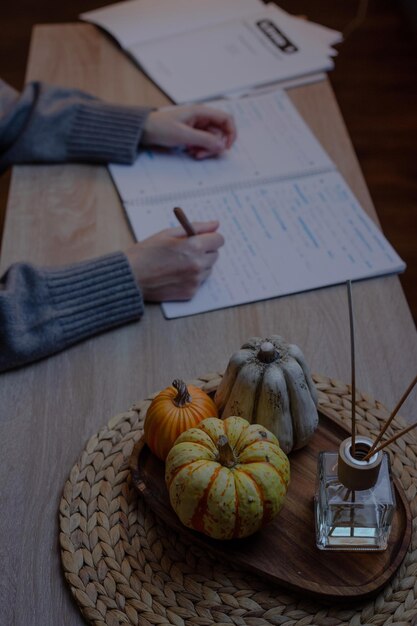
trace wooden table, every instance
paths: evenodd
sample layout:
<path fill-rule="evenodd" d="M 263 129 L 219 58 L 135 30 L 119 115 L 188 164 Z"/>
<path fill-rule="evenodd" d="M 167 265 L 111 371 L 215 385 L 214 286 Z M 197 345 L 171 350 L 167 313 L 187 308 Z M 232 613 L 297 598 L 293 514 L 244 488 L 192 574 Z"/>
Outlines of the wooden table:
<path fill-rule="evenodd" d="M 148 306 L 143 320 L 98 336 L 38 363 L 3 375 L 0 380 L 1 502 L 0 508 L 2 624 L 83 624 L 83 620 L 62 577 L 58 539 L 58 505 L 65 480 L 89 437 L 113 416 L 150 393 L 168 385 L 176 375 L 188 379 L 207 372 L 224 370 L 230 355 L 251 335 L 279 334 L 302 347 L 312 370 L 345 381 L 350 381 L 349 331 L 346 287 L 338 286 L 177 320 L 165 320 L 158 306 Z M 48 265 L 72 262 L 126 247 L 132 240 L 118 197 L 105 167 L 78 165 L 16 167 L 13 174 L 4 235 L 2 271 L 12 262 L 22 260 Z M 26 80 L 40 79 L 58 84 L 85 89 L 106 99 L 127 104 L 163 105 L 167 100 L 116 47 L 109 39 L 89 24 L 36 26 L 33 35 Z M 415 329 L 398 278 L 393 276 L 355 283 L 354 289 L 357 347 L 357 387 L 392 408 L 415 373 L 417 350 Z M 377 218 L 328 81 L 291 90 L 291 98 L 342 172 L 370 217 Z M 415 420 L 416 398 L 409 399 L 402 415 Z"/>

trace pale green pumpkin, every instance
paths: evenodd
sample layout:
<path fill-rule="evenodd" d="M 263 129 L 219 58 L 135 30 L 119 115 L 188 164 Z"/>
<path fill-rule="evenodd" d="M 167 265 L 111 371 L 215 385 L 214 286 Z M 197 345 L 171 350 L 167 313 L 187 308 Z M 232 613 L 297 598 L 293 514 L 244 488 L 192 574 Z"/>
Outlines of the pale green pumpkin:
<path fill-rule="evenodd" d="M 262 424 L 278 438 L 282 450 L 287 454 L 306 445 L 318 426 L 317 392 L 307 364 L 302 352 L 296 345 L 287 343 L 281 336 L 272 335 L 266 339 L 259 337 L 252 337 L 236 352 L 231 357 L 225 373 L 219 385 L 214 398 L 222 419 L 232 415 L 238 415 L 246 418 L 249 422 Z"/>
<path fill-rule="evenodd" d="M 179 436 L 167 457 L 165 477 L 171 504 L 183 524 L 216 539 L 242 538 L 252 534 L 270 521 L 280 510 L 288 488 L 290 472 L 289 462 L 276 437 L 263 426 L 252 424 L 240 417 L 232 416 L 224 420 L 208 417 L 196 427 L 188 430 Z"/>

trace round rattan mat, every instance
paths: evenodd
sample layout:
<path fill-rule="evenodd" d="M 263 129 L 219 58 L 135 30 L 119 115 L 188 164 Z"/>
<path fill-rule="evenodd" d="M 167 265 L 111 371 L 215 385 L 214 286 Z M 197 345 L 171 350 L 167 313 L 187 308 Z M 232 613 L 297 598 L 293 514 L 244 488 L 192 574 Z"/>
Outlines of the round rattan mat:
<path fill-rule="evenodd" d="M 142 434 L 143 420 L 152 397 L 135 405 L 131 411 L 113 417 L 106 426 L 90 439 L 66 482 L 60 505 L 60 540 L 63 568 L 72 593 L 86 620 L 95 625 L 137 624 L 144 626 L 167 624 L 178 626 L 210 626 L 214 624 L 258 626 L 281 625 L 291 626 L 386 625 L 417 626 L 417 440 L 411 432 L 390 446 L 393 473 L 400 481 L 410 505 L 413 521 L 413 535 L 409 549 L 402 564 L 392 581 L 371 601 L 347 608 L 325 606 L 287 592 L 230 565 L 216 560 L 177 535 L 150 511 L 131 484 L 128 463 L 134 445 Z M 316 374 L 314 379 L 319 391 L 319 404 L 345 424 L 350 424 L 350 386 Z M 357 391 L 358 433 L 376 436 L 389 412 L 379 403 Z M 189 382 L 202 387 L 208 392 L 217 388 L 221 375 L 216 373 Z M 395 418 L 391 431 L 396 432 L 406 424 L 401 418 Z"/>

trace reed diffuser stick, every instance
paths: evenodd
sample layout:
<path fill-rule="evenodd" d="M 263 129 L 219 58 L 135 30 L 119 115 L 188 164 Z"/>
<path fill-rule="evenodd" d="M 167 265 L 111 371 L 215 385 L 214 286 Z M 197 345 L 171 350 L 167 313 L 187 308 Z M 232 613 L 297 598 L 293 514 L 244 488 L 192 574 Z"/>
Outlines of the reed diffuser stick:
<path fill-rule="evenodd" d="M 391 414 L 385 423 L 384 426 L 376 438 L 369 451 L 366 455 L 363 460 L 368 460 L 373 454 L 377 452 L 376 448 L 398 411 L 416 384 L 417 380 L 417 374 L 414 379 L 410 384 L 406 390 L 393 410 Z M 407 428 L 402 434 L 403 434 L 412 428 Z M 396 434 L 395 439 L 402 435 L 401 433 L 397 436 Z M 388 440 L 386 445 L 392 441 Z"/>
<path fill-rule="evenodd" d="M 355 458 L 356 446 L 355 442 L 356 428 L 356 393 L 355 370 L 355 348 L 354 325 L 354 321 L 352 297 L 351 280 L 347 281 L 348 297 L 349 309 L 350 331 L 351 357 L 351 400 L 352 404 L 351 413 L 351 434 L 352 444 L 351 449 L 353 458 Z"/>
<path fill-rule="evenodd" d="M 375 449 L 374 449 L 372 453 L 370 452 L 365 456 L 363 460 L 368 460 L 368 457 L 379 452 L 379 451 L 383 449 L 390 444 L 394 442 L 401 437 L 417 426 L 417 422 L 415 423 L 414 423 L 402 430 L 398 433 L 382 443 L 382 444 Z"/>

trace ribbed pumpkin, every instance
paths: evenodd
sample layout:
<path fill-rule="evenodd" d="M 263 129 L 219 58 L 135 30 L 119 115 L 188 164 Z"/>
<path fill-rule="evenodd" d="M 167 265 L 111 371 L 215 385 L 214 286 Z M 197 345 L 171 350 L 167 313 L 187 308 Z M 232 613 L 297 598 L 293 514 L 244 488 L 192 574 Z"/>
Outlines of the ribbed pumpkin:
<path fill-rule="evenodd" d="M 206 417 L 218 417 L 218 410 L 211 397 L 201 389 L 192 385 L 186 385 L 184 381 L 175 379 L 171 385 L 159 393 L 152 401 L 147 411 L 144 426 L 144 439 L 151 450 L 160 460 L 165 460 L 168 453 L 178 436 L 184 431 L 196 425 Z"/>
<path fill-rule="evenodd" d="M 216 539 L 243 538 L 255 532 L 271 520 L 280 510 L 287 491 L 290 473 L 289 461 L 281 449 L 275 436 L 265 428 L 249 422 L 241 417 L 232 416 L 224 420 L 209 418 L 203 420 L 198 427 L 189 429 L 178 438 L 167 457 L 165 477 L 171 504 L 183 524 Z"/>
<path fill-rule="evenodd" d="M 280 335 L 272 335 L 266 339 L 255 337 L 248 340 L 239 351 L 235 352 L 230 359 L 228 366 L 215 394 L 215 400 L 222 418 L 232 415 L 244 416 L 252 423 L 260 423 L 273 432 L 278 439 L 283 450 L 287 454 L 293 449 L 298 449 L 306 445 L 318 425 L 317 400 L 317 392 L 302 352 L 298 346 L 287 343 Z"/>

